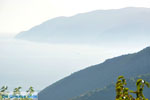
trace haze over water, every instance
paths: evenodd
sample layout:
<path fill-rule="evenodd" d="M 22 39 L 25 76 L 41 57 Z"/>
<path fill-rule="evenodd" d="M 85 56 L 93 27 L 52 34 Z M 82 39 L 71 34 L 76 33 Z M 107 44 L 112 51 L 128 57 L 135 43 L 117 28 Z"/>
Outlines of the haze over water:
<path fill-rule="evenodd" d="M 104 61 L 105 59 L 110 58 L 124 54 L 132 53 L 144 48 L 147 45 L 136 45 L 132 47 L 130 46 L 120 46 L 119 48 L 114 46 L 93 45 L 68 44 L 60 44 L 42 43 L 38 43 L 20 40 L 17 40 L 13 38 L 6 38 L 1 37 L 0 40 L 0 70 L 1 68 L 0 79 L 1 79 L 0 86 L 5 85 L 9 86 L 10 90 L 18 86 L 22 86 L 24 90 L 25 88 L 26 90 L 29 86 L 33 86 L 38 91 L 55 82 L 60 79 L 69 75 L 84 68 L 88 67 L 92 65 L 98 64 Z"/>

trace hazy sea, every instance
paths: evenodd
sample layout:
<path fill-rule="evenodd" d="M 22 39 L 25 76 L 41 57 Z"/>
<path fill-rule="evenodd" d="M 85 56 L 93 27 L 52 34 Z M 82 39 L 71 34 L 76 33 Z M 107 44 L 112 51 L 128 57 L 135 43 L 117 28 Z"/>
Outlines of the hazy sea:
<path fill-rule="evenodd" d="M 62 78 L 67 76 L 73 73 L 74 72 L 78 71 L 92 65 L 98 64 L 104 61 L 105 59 L 110 58 L 124 54 L 126 54 L 136 52 L 145 47 L 142 45 L 138 47 L 126 47 L 122 46 L 118 47 L 113 46 L 93 45 L 88 45 L 72 44 L 74 45 L 68 44 L 60 44 L 42 43 L 38 43 L 21 40 L 17 40 L 13 38 L 7 38 L 1 37 L 0 40 L 0 76 L 1 81 L 0 82 L 0 86 L 5 85 L 7 85 L 11 91 L 14 87 L 22 86 L 24 91 L 25 90 L 30 86 L 32 86 L 38 91 L 55 82 Z"/>

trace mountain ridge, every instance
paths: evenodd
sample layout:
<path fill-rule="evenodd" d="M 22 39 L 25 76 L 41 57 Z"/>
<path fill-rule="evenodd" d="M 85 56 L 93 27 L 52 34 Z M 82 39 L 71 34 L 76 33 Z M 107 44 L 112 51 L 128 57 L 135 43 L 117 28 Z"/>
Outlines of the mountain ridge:
<path fill-rule="evenodd" d="M 141 74 L 149 73 L 150 65 L 150 47 L 148 47 L 138 52 L 133 54 L 129 54 L 117 57 L 107 60 L 104 62 L 100 64 L 89 67 L 73 74 L 49 86 L 39 93 L 39 100 L 45 100 L 49 99 L 58 100 L 68 100 L 71 98 L 79 95 L 86 92 L 86 91 L 91 90 L 98 88 L 102 88 L 107 85 L 113 81 L 115 81 L 115 78 L 120 75 L 120 74 L 125 76 L 127 78 Z"/>
<path fill-rule="evenodd" d="M 94 44 L 117 43 L 121 42 L 126 43 L 127 41 L 131 43 L 135 42 L 136 44 L 136 40 L 148 41 L 149 37 L 150 37 L 149 32 L 150 32 L 149 27 L 150 23 L 149 25 L 150 19 L 149 21 L 150 13 L 150 8 L 138 8 L 131 7 L 127 8 L 109 10 L 98 10 L 85 13 L 79 14 L 69 17 L 64 17 L 64 16 L 51 19 L 47 21 L 46 21 L 39 25 L 34 27 L 29 30 L 22 32 L 16 36 L 17 39 L 21 39 L 33 41 L 47 42 L 50 43 L 83 43 L 90 44 L 88 43 Z"/>

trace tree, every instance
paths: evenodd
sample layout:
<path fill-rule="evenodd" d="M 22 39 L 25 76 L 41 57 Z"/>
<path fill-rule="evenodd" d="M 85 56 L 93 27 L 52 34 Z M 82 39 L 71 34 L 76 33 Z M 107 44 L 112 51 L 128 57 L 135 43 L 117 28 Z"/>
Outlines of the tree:
<path fill-rule="evenodd" d="M 136 99 L 139 100 L 148 100 L 147 97 L 146 99 L 143 93 L 144 88 L 145 84 L 148 88 L 150 88 L 150 84 L 146 81 L 142 79 L 138 79 L 136 83 L 137 89 L 136 91 L 130 91 L 131 93 L 135 93 L 136 95 Z"/>
<path fill-rule="evenodd" d="M 13 95 L 16 97 L 15 100 L 18 100 L 18 98 L 20 95 L 21 91 L 20 91 L 22 87 L 17 87 L 19 88 L 15 88 L 13 91 Z"/>
<path fill-rule="evenodd" d="M 129 94 L 128 90 L 129 92 L 129 89 L 125 87 L 127 85 L 126 80 L 124 77 L 125 76 L 119 76 L 116 83 L 116 100 L 131 100 L 134 98 Z"/>
<path fill-rule="evenodd" d="M 9 88 L 6 86 L 2 86 L 2 88 L 0 90 L 0 100 L 2 100 L 4 97 L 4 100 L 5 100 L 6 96 L 7 96 L 7 92 L 5 91 Z"/>
<path fill-rule="evenodd" d="M 27 91 L 26 91 L 28 96 L 26 97 L 30 97 L 30 100 L 33 100 L 31 98 L 32 94 L 33 96 L 34 90 L 32 86 L 31 85 Z"/>
<path fill-rule="evenodd" d="M 149 100 L 146 98 L 145 97 L 143 93 L 144 88 L 145 84 L 149 89 L 150 87 L 150 83 L 142 79 L 138 79 L 136 83 L 137 89 L 136 91 L 130 90 L 129 92 L 129 89 L 124 86 L 127 84 L 125 79 L 124 76 L 119 76 L 116 83 L 116 100 Z M 135 98 L 137 99 L 133 98 L 133 96 L 128 93 L 135 93 L 137 97 Z"/>

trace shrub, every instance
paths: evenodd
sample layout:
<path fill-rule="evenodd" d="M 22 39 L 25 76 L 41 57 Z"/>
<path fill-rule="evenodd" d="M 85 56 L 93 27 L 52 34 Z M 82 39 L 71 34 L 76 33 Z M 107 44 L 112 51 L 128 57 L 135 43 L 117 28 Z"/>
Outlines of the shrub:
<path fill-rule="evenodd" d="M 149 88 L 150 88 L 150 83 L 142 79 L 138 79 L 136 83 L 137 90 L 136 91 L 130 90 L 126 87 L 125 86 L 127 85 L 126 80 L 124 77 L 125 76 L 119 76 L 116 83 L 116 100 L 149 100 L 144 96 L 143 92 L 145 85 Z M 135 98 L 129 93 L 135 93 L 136 94 L 136 98 Z"/>

